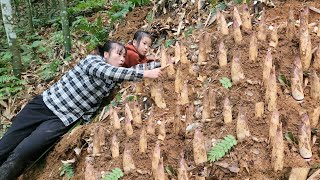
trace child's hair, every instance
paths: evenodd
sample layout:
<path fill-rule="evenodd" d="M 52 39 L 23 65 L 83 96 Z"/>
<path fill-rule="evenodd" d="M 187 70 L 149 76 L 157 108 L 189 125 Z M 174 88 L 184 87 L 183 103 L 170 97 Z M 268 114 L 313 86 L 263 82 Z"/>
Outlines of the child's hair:
<path fill-rule="evenodd" d="M 110 53 L 115 47 L 114 45 L 116 44 L 122 47 L 121 51 L 124 50 L 126 55 L 127 51 L 124 45 L 118 42 L 109 40 L 103 45 L 99 45 L 97 46 L 96 51 L 98 54 L 99 55 L 103 57 L 104 56 L 104 52 L 108 52 Z"/>
<path fill-rule="evenodd" d="M 152 40 L 152 37 L 150 33 L 149 32 L 138 30 L 140 31 L 137 31 L 134 35 L 133 40 L 136 40 L 139 45 L 140 43 L 140 42 L 142 38 L 147 36 L 148 37 Z"/>

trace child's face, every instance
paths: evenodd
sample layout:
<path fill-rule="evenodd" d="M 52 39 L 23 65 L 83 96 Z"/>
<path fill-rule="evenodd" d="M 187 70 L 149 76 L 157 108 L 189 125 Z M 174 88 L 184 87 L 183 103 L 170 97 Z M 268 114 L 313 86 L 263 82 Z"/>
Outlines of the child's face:
<path fill-rule="evenodd" d="M 108 63 L 114 66 L 118 67 L 122 67 L 125 60 L 126 52 L 125 54 L 125 49 L 121 46 L 117 44 L 113 44 L 114 47 L 113 48 L 109 54 L 109 52 L 105 52 L 104 55 L 105 60 L 106 58 L 107 63 Z"/>
<path fill-rule="evenodd" d="M 133 44 L 136 49 L 139 53 L 140 54 L 144 56 L 147 55 L 148 51 L 149 52 L 152 42 L 151 38 L 147 36 L 146 36 L 142 37 L 142 38 L 139 44 L 138 43 L 135 39 L 133 42 Z"/>

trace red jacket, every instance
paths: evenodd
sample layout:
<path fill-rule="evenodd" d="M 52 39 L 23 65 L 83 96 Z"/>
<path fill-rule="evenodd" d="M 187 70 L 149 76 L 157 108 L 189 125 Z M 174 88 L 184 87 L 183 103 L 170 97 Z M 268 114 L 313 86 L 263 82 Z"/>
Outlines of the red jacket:
<path fill-rule="evenodd" d="M 148 61 L 148 59 L 144 56 L 138 53 L 138 52 L 132 44 L 128 44 L 125 46 L 127 50 L 127 55 L 123 66 L 128 68 L 136 65 L 139 64 L 147 63 Z"/>

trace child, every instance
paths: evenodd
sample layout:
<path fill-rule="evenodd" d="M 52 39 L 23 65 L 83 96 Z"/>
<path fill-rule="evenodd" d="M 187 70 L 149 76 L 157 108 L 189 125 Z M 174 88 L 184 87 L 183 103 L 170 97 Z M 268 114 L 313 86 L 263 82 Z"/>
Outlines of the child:
<path fill-rule="evenodd" d="M 52 145 L 78 121 L 82 119 L 88 122 L 99 107 L 104 97 L 108 97 L 111 91 L 117 83 L 124 80 L 137 81 L 145 77 L 150 78 L 159 78 L 162 74 L 162 68 L 156 68 L 161 65 L 155 61 L 147 64 L 142 64 L 130 69 L 121 67 L 125 61 L 126 49 L 122 44 L 108 40 L 104 45 L 98 48 L 99 55 L 89 55 L 67 73 L 57 82 L 48 89 L 30 101 L 16 116 L 11 126 L 0 141 L 0 180 L 9 180 L 16 179 L 23 171 L 30 161 L 34 161 L 48 148 Z M 144 70 L 145 66 L 149 66 L 149 70 Z"/>
<path fill-rule="evenodd" d="M 152 44 L 152 39 L 150 33 L 149 33 L 145 31 L 137 31 L 134 35 L 133 40 L 126 45 L 127 52 L 127 56 L 124 65 L 124 67 L 130 67 L 134 66 L 138 64 L 141 64 L 149 62 L 153 60 L 155 60 L 155 58 L 150 56 L 146 56 L 149 51 Z"/>

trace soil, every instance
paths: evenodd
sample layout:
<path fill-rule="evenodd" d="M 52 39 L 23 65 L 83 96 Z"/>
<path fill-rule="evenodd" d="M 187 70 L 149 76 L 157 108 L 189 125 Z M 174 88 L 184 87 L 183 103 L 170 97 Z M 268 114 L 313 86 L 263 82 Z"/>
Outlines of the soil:
<path fill-rule="evenodd" d="M 251 135 L 251 137 L 237 144 L 227 155 L 218 161 L 233 167 L 239 168 L 239 172 L 232 172 L 227 168 L 222 167 L 214 163 L 206 163 L 196 166 L 193 157 L 193 130 L 186 135 L 176 135 L 173 130 L 173 121 L 178 99 L 178 95 L 174 91 L 174 79 L 165 78 L 160 81 L 163 85 L 165 99 L 167 107 L 163 110 L 155 106 L 155 119 L 166 123 L 166 133 L 165 140 L 161 141 L 161 153 L 166 169 L 172 169 L 165 172 L 169 179 L 177 179 L 176 172 L 179 167 L 180 152 L 183 152 L 188 166 L 190 178 L 195 180 L 195 176 L 202 176 L 208 179 L 288 179 L 292 167 L 311 167 L 310 175 L 320 166 L 319 133 L 314 130 L 313 137 L 316 141 L 312 146 L 312 161 L 306 161 L 300 156 L 297 145 L 291 143 L 284 138 L 284 167 L 283 171 L 273 172 L 271 157 L 272 148 L 268 142 L 269 130 L 269 123 L 271 114 L 265 107 L 265 112 L 261 118 L 255 118 L 255 103 L 264 101 L 265 89 L 262 84 L 262 65 L 268 48 L 269 36 L 266 42 L 259 41 L 259 53 L 257 62 L 248 62 L 248 51 L 251 32 L 246 33 L 242 32 L 243 40 L 240 45 L 235 44 L 232 36 L 222 37 L 217 30 L 216 22 L 207 28 L 193 31 L 192 35 L 183 40 L 188 49 L 188 60 L 196 61 L 198 53 L 197 48 L 199 34 L 206 30 L 212 37 L 212 48 L 206 65 L 198 68 L 198 75 L 207 77 L 204 82 L 199 81 L 196 76 L 186 75 L 184 79 L 188 81 L 190 103 L 202 102 L 204 88 L 214 89 L 216 93 L 216 108 L 212 112 L 212 119 L 201 121 L 201 103 L 195 107 L 193 123 L 201 123 L 201 128 L 209 148 L 212 141 L 218 140 L 230 134 L 236 137 L 236 122 L 239 107 L 243 107 Z M 93 164 L 97 179 L 101 177 L 101 173 L 110 171 L 119 166 L 122 170 L 122 156 L 125 144 L 130 146 L 133 159 L 137 170 L 126 175 L 121 179 L 153 179 L 151 171 L 151 160 L 153 149 L 157 140 L 158 130 L 155 135 L 148 135 L 148 149 L 146 154 L 140 154 L 138 148 L 141 126 L 136 125 L 133 127 L 134 135 L 126 138 L 124 128 L 117 131 L 112 128 L 108 117 L 104 120 L 77 127 L 72 133 L 65 135 L 62 139 L 46 157 L 26 172 L 21 179 L 62 179 L 59 169 L 62 165 L 61 160 L 76 159 L 73 165 L 75 175 L 70 179 L 84 179 L 86 172 L 86 164 L 85 160 L 87 156 L 92 156 L 92 140 L 98 126 L 103 129 L 105 142 L 102 149 L 102 153 L 98 156 L 94 156 Z M 320 103 L 310 98 L 310 82 L 304 88 L 305 100 L 300 104 L 292 98 L 290 87 L 282 86 L 277 80 L 277 106 L 282 124 L 283 133 L 292 132 L 297 139 L 301 119 L 299 113 L 305 111 L 310 112 L 319 107 Z M 289 81 L 293 70 L 293 62 L 295 54 L 299 52 L 299 41 L 297 37 L 290 43 L 285 36 L 285 28 L 280 28 L 278 32 L 279 38 L 279 46 L 272 49 L 273 62 L 276 67 L 276 76 L 283 74 Z M 218 44 L 223 39 L 228 50 L 228 60 L 231 60 L 235 51 L 240 53 L 242 66 L 246 79 L 230 89 L 224 89 L 219 81 L 222 77 L 231 77 L 231 62 L 225 68 L 220 68 L 217 61 L 217 54 Z M 266 12 L 268 27 L 286 24 L 289 8 L 293 8 L 295 12 L 295 18 L 298 19 L 299 10 L 303 9 L 303 3 L 294 0 L 289 2 L 275 1 L 276 8 L 267 8 Z M 150 8 L 138 8 L 128 14 L 124 24 L 120 24 L 114 38 L 118 40 L 127 40 L 131 38 L 135 31 L 144 25 L 143 21 Z M 224 97 L 229 97 L 232 107 L 233 123 L 224 125 L 222 113 Z M 120 158 L 112 160 L 110 148 L 111 138 L 116 133 L 120 142 Z M 320 15 L 310 10 L 309 23 L 319 23 Z M 316 47 L 320 43 L 320 39 L 315 33 L 311 33 L 312 41 L 312 47 Z M 144 119 L 143 126 L 147 125 L 148 115 L 148 110 L 141 107 Z M 146 86 L 143 97 L 150 99 L 150 87 Z M 305 3 L 320 9 L 320 5 L 314 0 Z M 81 155 L 75 155 L 74 148 L 81 148 Z M 170 55 L 175 51 L 172 47 L 167 50 Z M 188 111 L 182 106 L 182 116 Z M 123 107 L 121 107 L 119 117 L 123 116 Z M 305 72 L 305 82 L 308 78 L 308 72 Z M 127 93 L 133 93 L 133 89 L 129 88 Z M 122 86 L 134 85 L 134 83 L 127 83 Z M 319 124 L 313 129 L 319 131 Z M 187 68 L 182 71 L 187 75 Z M 257 25 L 253 28 L 256 32 Z"/>

